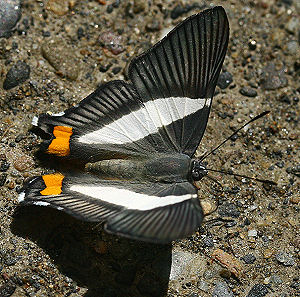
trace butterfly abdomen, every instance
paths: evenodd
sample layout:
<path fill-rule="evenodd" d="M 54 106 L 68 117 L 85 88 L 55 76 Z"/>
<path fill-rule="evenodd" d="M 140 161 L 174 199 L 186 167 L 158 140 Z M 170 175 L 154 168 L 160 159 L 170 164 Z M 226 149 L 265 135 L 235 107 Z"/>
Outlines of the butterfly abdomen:
<path fill-rule="evenodd" d="M 102 178 L 125 180 L 135 180 L 161 182 L 177 182 L 186 181 L 190 174 L 191 164 L 191 160 L 187 155 L 179 154 L 174 156 L 174 155 L 157 154 L 156 156 L 150 158 L 136 159 L 116 159 L 104 160 L 92 163 L 87 163 L 85 167 L 87 171 L 96 174 Z"/>

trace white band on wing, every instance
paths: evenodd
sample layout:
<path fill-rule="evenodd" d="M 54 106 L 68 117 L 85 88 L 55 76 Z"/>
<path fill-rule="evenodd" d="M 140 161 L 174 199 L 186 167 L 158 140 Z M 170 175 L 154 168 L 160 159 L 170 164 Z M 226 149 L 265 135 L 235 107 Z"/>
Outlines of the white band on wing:
<path fill-rule="evenodd" d="M 182 119 L 200 110 L 205 106 L 209 107 L 210 105 L 211 99 L 197 98 L 199 99 L 193 99 L 186 97 L 170 97 L 168 98 L 163 98 L 147 101 L 141 108 L 126 115 L 105 126 L 100 129 L 86 134 L 78 138 L 79 143 L 92 144 L 121 144 L 133 142 L 142 139 L 151 134 L 157 133 L 159 128 L 166 126 L 174 122 Z"/>
<path fill-rule="evenodd" d="M 101 201 L 117 205 L 122 206 L 128 209 L 132 209 L 144 211 L 175 204 L 197 197 L 197 194 L 188 194 L 177 196 L 172 195 L 163 197 L 153 196 L 145 195 L 147 194 L 138 193 L 125 189 L 115 188 L 117 187 L 97 186 L 90 186 L 74 185 L 70 187 L 70 190 L 101 200 Z"/>

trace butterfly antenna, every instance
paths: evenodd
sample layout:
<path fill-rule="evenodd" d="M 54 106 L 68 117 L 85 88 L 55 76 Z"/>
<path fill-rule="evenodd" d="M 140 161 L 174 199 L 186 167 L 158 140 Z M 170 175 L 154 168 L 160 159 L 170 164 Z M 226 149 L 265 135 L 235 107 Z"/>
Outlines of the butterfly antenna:
<path fill-rule="evenodd" d="M 231 138 L 235 135 L 246 126 L 252 122 L 253 122 L 262 117 L 268 114 L 271 111 L 264 111 L 264 112 L 256 116 L 252 119 L 250 120 L 238 129 L 221 143 L 215 148 L 211 150 L 211 151 L 207 153 L 207 152 L 202 155 L 199 160 L 201 162 L 217 150 Z"/>
<path fill-rule="evenodd" d="M 233 173 L 229 171 L 218 170 L 207 168 L 205 170 L 214 172 L 218 172 L 218 173 L 230 175 L 240 177 L 249 179 L 264 183 L 270 184 L 273 185 L 277 185 L 277 183 L 273 181 L 264 179 L 262 179 L 254 177 L 250 177 L 245 175 Z"/>

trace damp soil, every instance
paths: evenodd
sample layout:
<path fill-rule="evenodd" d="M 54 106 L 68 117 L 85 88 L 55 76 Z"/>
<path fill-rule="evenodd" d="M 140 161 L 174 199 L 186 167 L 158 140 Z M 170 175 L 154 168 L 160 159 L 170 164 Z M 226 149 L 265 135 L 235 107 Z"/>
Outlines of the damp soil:
<path fill-rule="evenodd" d="M 298 0 L 244 1 L 221 1 L 205 2 L 161 0 L 109 1 L 102 0 L 78 1 L 74 0 L 44 1 L 29 0 L 21 2 L 21 16 L 8 22 L 8 27 L 15 23 L 0 40 L 0 296 L 170 296 L 268 296 L 300 296 L 299 261 L 300 240 L 299 229 L 299 188 L 300 162 L 299 158 L 300 36 L 300 4 Z M 216 173 L 212 175 L 223 187 L 211 182 L 203 182 L 198 197 L 209 205 L 218 204 L 216 211 L 206 217 L 206 223 L 191 237 L 164 246 L 132 241 L 106 234 L 101 225 L 82 222 L 54 209 L 39 207 L 18 207 L 18 194 L 24 181 L 33 176 L 51 172 L 58 162 L 44 162 L 37 153 L 41 138 L 33 133 L 31 123 L 33 117 L 43 112 L 58 112 L 75 105 L 102 83 L 115 79 L 126 79 L 126 71 L 132 57 L 144 51 L 161 38 L 172 27 L 188 16 L 211 5 L 223 5 L 228 15 L 231 33 L 228 50 L 214 100 L 206 132 L 197 152 L 198 156 L 212 148 L 252 117 L 266 110 L 271 112 L 242 131 L 207 160 L 209 168 L 228 170 L 249 176 L 275 181 L 278 185 L 272 186 L 255 181 Z"/>

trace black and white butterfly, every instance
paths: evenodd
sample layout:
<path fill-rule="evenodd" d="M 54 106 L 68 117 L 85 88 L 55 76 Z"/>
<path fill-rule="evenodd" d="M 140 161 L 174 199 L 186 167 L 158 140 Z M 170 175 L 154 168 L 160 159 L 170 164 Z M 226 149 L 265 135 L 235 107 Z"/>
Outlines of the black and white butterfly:
<path fill-rule="evenodd" d="M 128 70 L 129 82 L 117 80 L 105 83 L 76 106 L 56 115 L 43 114 L 33 120 L 33 124 L 47 134 L 51 139 L 44 142 L 43 147 L 46 153 L 69 159 L 77 159 L 85 163 L 85 172 L 81 174 L 51 174 L 34 178 L 25 185 L 19 199 L 21 203 L 51 206 L 64 211 L 82 220 L 96 222 L 105 221 L 105 231 L 135 239 L 160 243 L 164 243 L 193 234 L 203 221 L 203 212 L 197 196 L 197 189 L 192 183 L 206 174 L 205 167 L 198 161 L 192 158 L 203 136 L 207 123 L 213 95 L 228 45 L 229 27 L 226 13 L 222 7 L 216 7 L 191 16 L 181 23 L 159 42 L 143 54 L 133 59 Z"/>

